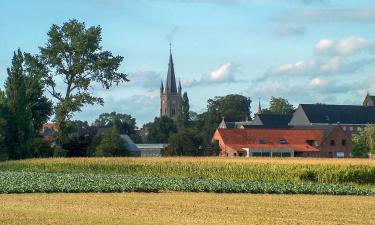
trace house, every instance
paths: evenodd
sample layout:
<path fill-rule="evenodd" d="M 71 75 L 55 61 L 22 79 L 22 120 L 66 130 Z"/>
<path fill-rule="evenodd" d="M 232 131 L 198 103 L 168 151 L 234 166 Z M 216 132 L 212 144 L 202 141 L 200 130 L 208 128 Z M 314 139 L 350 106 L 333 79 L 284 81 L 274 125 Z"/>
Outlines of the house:
<path fill-rule="evenodd" d="M 352 144 L 351 140 L 339 125 L 327 126 L 288 128 L 259 128 L 237 129 L 217 129 L 213 137 L 213 141 L 218 141 L 221 151 L 220 156 L 265 157 L 349 157 Z"/>
<path fill-rule="evenodd" d="M 351 137 L 359 133 L 368 124 L 375 124 L 375 106 L 348 105 L 336 105 L 314 104 L 300 104 L 294 114 L 289 124 L 291 126 L 308 126 L 325 125 L 340 124 L 345 132 Z"/>

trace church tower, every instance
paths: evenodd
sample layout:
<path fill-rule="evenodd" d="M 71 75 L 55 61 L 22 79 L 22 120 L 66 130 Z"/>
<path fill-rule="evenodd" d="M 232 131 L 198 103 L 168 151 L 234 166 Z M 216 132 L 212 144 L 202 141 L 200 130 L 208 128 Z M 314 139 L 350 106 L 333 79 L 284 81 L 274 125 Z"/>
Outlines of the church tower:
<path fill-rule="evenodd" d="M 177 115 L 179 111 L 179 108 L 182 88 L 181 87 L 181 83 L 179 82 L 178 90 L 177 88 L 174 67 L 172 54 L 171 47 L 171 43 L 170 45 L 170 52 L 169 63 L 168 68 L 167 79 L 164 87 L 163 81 L 161 82 L 160 93 L 161 105 L 160 112 L 160 116 L 166 116 L 171 118 Z"/>

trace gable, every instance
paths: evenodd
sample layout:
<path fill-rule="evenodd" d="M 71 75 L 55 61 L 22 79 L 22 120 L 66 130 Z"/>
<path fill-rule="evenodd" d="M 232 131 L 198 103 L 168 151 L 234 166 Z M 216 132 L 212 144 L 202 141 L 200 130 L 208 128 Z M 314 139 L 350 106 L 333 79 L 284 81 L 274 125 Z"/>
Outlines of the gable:
<path fill-rule="evenodd" d="M 299 126 L 310 125 L 310 121 L 305 112 L 302 106 L 300 104 L 295 112 L 294 112 L 289 124 L 291 126 Z"/>

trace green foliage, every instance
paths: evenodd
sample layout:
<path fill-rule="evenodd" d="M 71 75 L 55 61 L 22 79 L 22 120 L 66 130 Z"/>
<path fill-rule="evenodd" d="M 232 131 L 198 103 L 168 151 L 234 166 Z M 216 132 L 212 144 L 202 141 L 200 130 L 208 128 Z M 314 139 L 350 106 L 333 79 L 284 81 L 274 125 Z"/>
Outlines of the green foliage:
<path fill-rule="evenodd" d="M 147 125 L 148 131 L 147 142 L 150 143 L 168 143 L 168 142 L 170 135 L 177 132 L 177 127 L 173 120 L 168 117 L 164 116 L 160 118 L 158 117 L 155 118 L 154 122 Z"/>
<path fill-rule="evenodd" d="M 369 149 L 369 145 L 368 147 L 365 137 L 364 139 L 364 135 L 357 135 L 352 138 L 353 146 L 351 150 L 351 153 L 353 157 L 358 158 L 366 158 L 368 157 Z"/>
<path fill-rule="evenodd" d="M 281 97 L 276 97 L 272 96 L 270 101 L 270 105 L 268 109 L 264 109 L 262 110 L 262 114 L 292 114 L 294 110 L 294 109 L 293 105 L 288 102 L 288 100 Z"/>
<path fill-rule="evenodd" d="M 226 121 L 245 121 L 251 119 L 250 114 L 251 114 L 250 107 L 251 103 L 251 99 L 241 95 L 228 95 L 221 97 L 217 97 L 208 100 L 207 112 L 202 113 L 198 114 L 191 112 L 189 114 L 191 121 L 192 127 L 200 131 L 202 137 L 203 137 L 206 148 L 209 144 L 210 145 L 212 137 L 214 133 L 221 121 L 224 116 Z"/>
<path fill-rule="evenodd" d="M 172 191 L 195 192 L 235 193 L 261 193 L 284 194 L 318 194 L 341 195 L 374 195 L 375 193 L 367 189 L 362 189 L 349 185 L 322 184 L 308 183 L 278 182 L 250 181 L 241 181 L 198 178 L 153 177 L 145 176 L 140 177 L 132 176 L 89 174 L 44 173 L 12 172 L 0 172 L 0 178 L 2 181 L 0 185 L 0 193 L 75 193 L 102 192 L 106 193 L 115 192 L 159 192 Z"/>
<path fill-rule="evenodd" d="M 95 120 L 95 126 L 104 127 L 109 127 L 116 126 L 118 129 L 120 134 L 126 134 L 136 143 L 137 143 L 141 142 L 141 138 L 137 132 L 136 131 L 137 127 L 136 126 L 136 119 L 131 116 L 131 115 L 112 112 L 110 113 L 104 113 L 99 116 L 100 117 Z"/>
<path fill-rule="evenodd" d="M 128 151 L 127 144 L 120 136 L 118 130 L 116 126 L 113 126 L 112 128 L 104 132 L 104 133 L 101 137 L 99 145 L 96 148 L 95 152 L 95 156 L 104 157 L 102 156 L 109 157 L 121 156 L 125 156 L 129 155 Z"/>
<path fill-rule="evenodd" d="M 6 135 L 6 127 L 7 123 L 6 118 L 6 113 L 5 96 L 4 92 L 0 89 L 0 161 L 2 161 L 8 159 L 8 153 L 7 146 L 5 141 Z"/>
<path fill-rule="evenodd" d="M 103 99 L 92 95 L 91 88 L 95 82 L 108 89 L 114 84 L 128 81 L 127 75 L 117 72 L 123 59 L 121 56 L 113 56 L 111 52 L 102 50 L 101 42 L 102 38 L 101 35 L 102 30 L 100 26 L 85 27 L 85 23 L 78 22 L 77 20 L 71 20 L 60 26 L 53 24 L 48 33 L 48 41 L 45 47 L 40 47 L 40 54 L 35 56 L 29 55 L 32 66 L 32 70 L 39 71 L 46 86 L 51 95 L 56 99 L 57 103 L 55 108 L 56 116 L 56 122 L 60 132 L 59 140 L 62 144 L 66 138 L 66 134 L 65 130 L 69 121 L 75 112 L 80 111 L 82 107 L 86 105 L 103 104 Z M 57 81 L 61 81 L 66 85 L 60 90 L 57 86 Z"/>
<path fill-rule="evenodd" d="M 54 149 L 49 145 L 51 144 L 47 142 L 42 139 L 42 137 L 38 137 L 38 136 L 31 139 L 30 147 L 32 156 L 32 157 L 37 158 L 42 158 L 53 157 L 54 155 Z"/>
<path fill-rule="evenodd" d="M 7 128 L 6 143 L 8 147 L 9 155 L 10 159 L 17 159 L 26 158 L 31 156 L 29 149 L 28 143 L 33 133 L 32 114 L 27 93 L 27 89 L 26 78 L 23 67 L 24 63 L 24 57 L 20 50 L 17 53 L 15 51 L 12 61 L 12 66 L 7 69 L 8 75 L 5 86 L 6 94 L 6 105 L 8 112 L 7 119 Z"/>
<path fill-rule="evenodd" d="M 190 117 L 190 108 L 189 99 L 187 93 L 188 92 L 184 92 L 183 96 L 181 97 L 180 102 L 179 112 L 177 116 L 177 125 L 179 129 L 181 128 L 185 128 L 189 127 Z"/>
<path fill-rule="evenodd" d="M 162 153 L 163 156 L 194 156 L 203 155 L 203 139 L 201 135 L 196 130 L 187 128 L 183 128 L 185 129 L 181 129 L 176 133 L 171 135 L 169 139 L 169 145 Z"/>

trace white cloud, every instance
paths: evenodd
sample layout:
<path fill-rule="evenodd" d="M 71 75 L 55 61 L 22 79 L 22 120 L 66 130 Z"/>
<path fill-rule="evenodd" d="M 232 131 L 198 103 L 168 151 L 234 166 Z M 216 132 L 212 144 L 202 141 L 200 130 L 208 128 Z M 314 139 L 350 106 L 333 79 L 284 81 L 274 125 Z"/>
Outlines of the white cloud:
<path fill-rule="evenodd" d="M 284 26 L 280 27 L 274 31 L 275 34 L 280 37 L 298 36 L 301 36 L 305 34 L 305 27 L 293 27 Z"/>
<path fill-rule="evenodd" d="M 271 68 L 267 70 L 266 75 L 280 75 L 284 74 L 293 75 L 306 75 L 310 74 L 315 71 L 316 67 L 316 63 L 314 60 L 310 60 L 304 61 L 306 60 L 302 60 L 295 63 L 290 64 L 286 64 L 274 67 Z"/>
<path fill-rule="evenodd" d="M 211 72 L 210 76 L 208 77 L 209 79 L 209 81 L 216 82 L 220 82 L 233 81 L 234 79 L 234 74 L 235 68 L 233 64 L 231 63 L 227 63 L 221 66 L 217 69 Z"/>
<path fill-rule="evenodd" d="M 184 87 L 188 87 L 198 85 L 204 85 L 217 84 L 228 83 L 239 82 L 239 81 L 236 76 L 239 72 L 238 65 L 231 63 L 225 63 L 214 70 L 210 73 L 206 75 L 203 75 L 200 80 L 182 80 L 182 84 Z"/>
<path fill-rule="evenodd" d="M 323 54 L 329 50 L 335 45 L 335 41 L 328 39 L 323 39 L 319 41 L 315 46 L 315 52 L 319 54 Z"/>
<path fill-rule="evenodd" d="M 349 37 L 344 38 L 338 42 L 328 39 L 324 39 L 318 42 L 315 46 L 315 51 L 317 54 L 324 55 L 338 55 L 345 56 L 357 54 L 361 52 L 370 50 L 374 48 L 374 45 L 369 42 L 366 38 L 353 36 L 349 36 Z"/>

